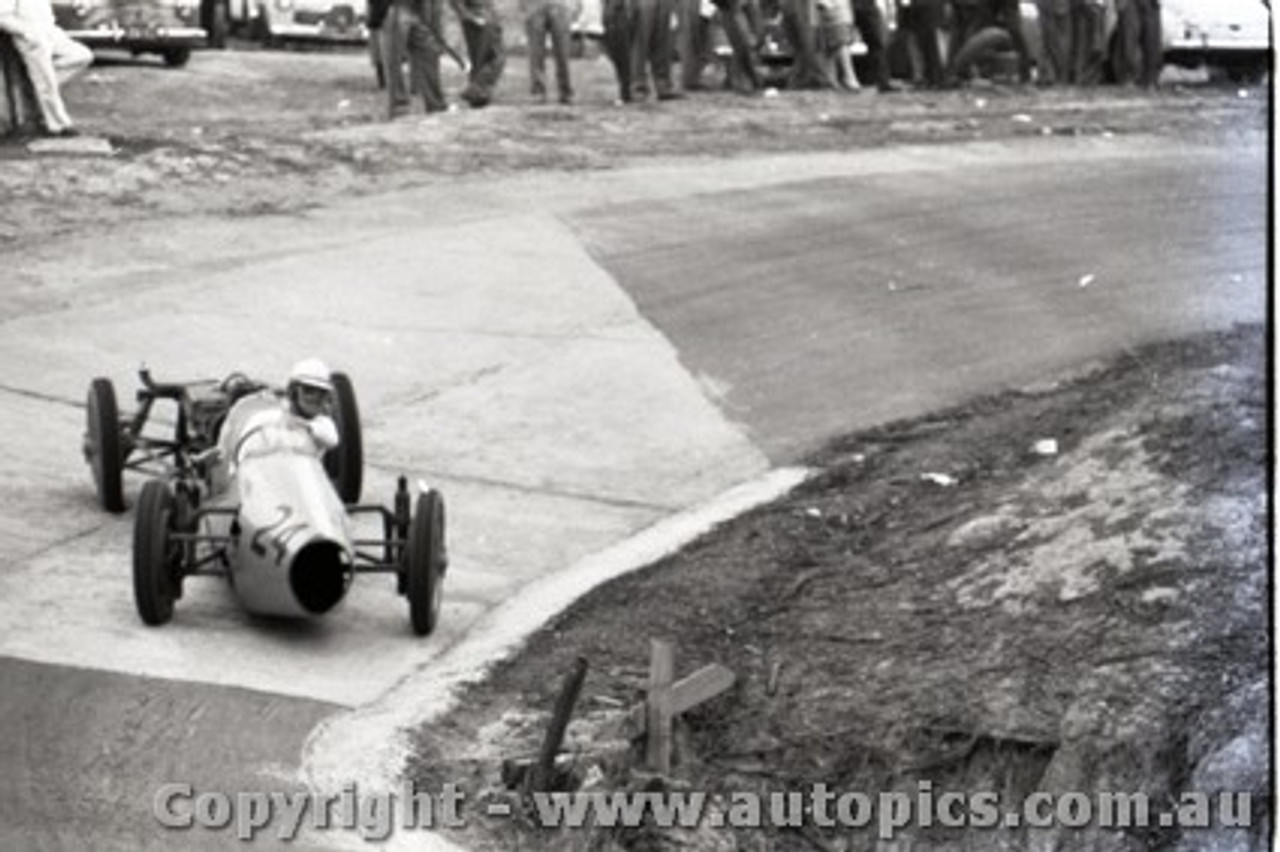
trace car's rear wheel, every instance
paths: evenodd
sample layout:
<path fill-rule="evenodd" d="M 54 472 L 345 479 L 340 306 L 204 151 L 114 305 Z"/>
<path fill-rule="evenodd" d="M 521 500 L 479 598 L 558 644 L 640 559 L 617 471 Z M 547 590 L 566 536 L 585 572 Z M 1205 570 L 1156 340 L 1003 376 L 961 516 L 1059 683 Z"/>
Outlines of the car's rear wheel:
<path fill-rule="evenodd" d="M 331 375 L 333 391 L 333 417 L 339 436 L 339 444 L 325 455 L 324 464 L 337 493 L 344 503 L 353 504 L 359 501 L 362 490 L 363 462 L 362 434 L 358 407 L 352 382 L 345 373 L 336 372 Z"/>
<path fill-rule="evenodd" d="M 162 57 L 165 65 L 171 68 L 179 68 L 185 66 L 188 62 L 192 53 L 189 48 L 173 48 L 162 51 Z"/>
<path fill-rule="evenodd" d="M 139 615 L 144 623 L 151 626 L 161 625 L 171 620 L 176 596 L 175 581 L 182 552 L 171 536 L 174 527 L 175 503 L 173 494 L 167 483 L 159 480 L 151 480 L 146 483 L 140 495 L 135 525 L 133 549 L 133 575 L 135 602 Z"/>
<path fill-rule="evenodd" d="M 110 380 L 105 378 L 95 378 L 91 384 L 87 401 L 87 428 L 84 445 L 84 453 L 93 473 L 98 498 L 105 511 L 116 513 L 124 511 L 122 484 L 123 453 L 121 443 L 121 426 L 114 387 Z"/>
<path fill-rule="evenodd" d="M 437 491 L 432 490 L 418 496 L 411 528 L 407 556 L 407 595 L 409 599 L 411 625 L 416 635 L 425 636 L 433 632 L 438 622 L 442 601 L 443 578 L 448 564 L 445 540 L 445 514 L 443 498 Z"/>

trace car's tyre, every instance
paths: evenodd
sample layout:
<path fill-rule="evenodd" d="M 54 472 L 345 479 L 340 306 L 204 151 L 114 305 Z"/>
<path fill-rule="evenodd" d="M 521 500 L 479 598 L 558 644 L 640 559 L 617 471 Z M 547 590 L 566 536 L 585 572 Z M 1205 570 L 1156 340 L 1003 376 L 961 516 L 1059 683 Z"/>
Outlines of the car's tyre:
<path fill-rule="evenodd" d="M 162 51 L 162 57 L 165 65 L 171 68 L 179 68 L 185 66 L 189 61 L 192 51 L 188 48 L 173 48 Z"/>
<path fill-rule="evenodd" d="M 956 53 L 950 64 L 951 73 L 964 78 L 973 66 L 990 58 L 998 53 L 1011 50 L 1013 46 L 1012 35 L 1002 27 L 990 26 L 980 30 L 968 39 Z"/>
<path fill-rule="evenodd" d="M 146 482 L 140 496 L 135 524 L 133 551 L 133 577 L 135 601 L 138 613 L 145 624 L 152 626 L 164 625 L 172 618 L 176 594 L 174 582 L 181 551 L 171 537 L 174 515 L 174 496 L 168 484 L 158 479 Z"/>
<path fill-rule="evenodd" d="M 411 526 L 407 554 L 407 595 L 409 600 L 411 624 L 415 635 L 426 636 L 433 632 L 438 622 L 441 607 L 443 581 L 447 566 L 447 554 L 445 542 L 445 514 L 443 498 L 437 491 L 432 490 L 418 496 Z"/>
<path fill-rule="evenodd" d="M 333 417 L 339 436 L 339 445 L 325 455 L 324 464 L 340 498 L 347 504 L 358 503 L 362 491 L 363 463 L 362 434 L 358 407 L 352 383 L 346 373 L 336 372 L 331 375 L 333 390 Z"/>
<path fill-rule="evenodd" d="M 122 449 L 120 417 L 113 385 L 107 378 L 95 378 L 91 384 L 87 401 L 87 429 L 83 448 L 85 457 L 91 468 L 99 501 L 106 511 L 117 513 L 125 510 L 122 486 L 122 472 L 124 457 Z"/>

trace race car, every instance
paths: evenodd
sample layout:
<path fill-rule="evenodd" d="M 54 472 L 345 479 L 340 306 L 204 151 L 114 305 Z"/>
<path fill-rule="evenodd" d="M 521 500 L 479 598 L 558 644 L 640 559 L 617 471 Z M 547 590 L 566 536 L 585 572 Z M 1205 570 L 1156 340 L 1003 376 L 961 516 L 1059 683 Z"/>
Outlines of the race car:
<path fill-rule="evenodd" d="M 400 476 L 391 507 L 359 503 L 362 480 L 362 438 L 354 389 L 345 373 L 328 374 L 336 446 L 324 453 L 303 420 L 282 414 L 282 392 L 235 372 L 225 379 L 168 384 L 155 382 L 145 367 L 139 371 L 138 410 L 121 418 L 112 381 L 95 377 L 88 392 L 84 455 L 92 471 L 100 504 L 109 512 L 124 511 L 122 475 L 127 470 L 151 475 L 138 499 L 133 546 L 133 582 L 136 607 L 144 624 L 155 626 L 169 622 L 188 576 L 225 576 L 241 604 L 254 614 L 313 619 L 332 610 L 343 600 L 357 573 L 394 573 L 398 592 L 408 598 L 411 628 L 420 637 L 431 633 L 438 622 L 447 563 L 444 497 L 421 483 L 412 497 L 406 477 Z M 161 437 L 148 428 L 156 402 L 173 403 L 172 433 Z M 380 517 L 381 538 L 355 538 L 355 518 Z"/>

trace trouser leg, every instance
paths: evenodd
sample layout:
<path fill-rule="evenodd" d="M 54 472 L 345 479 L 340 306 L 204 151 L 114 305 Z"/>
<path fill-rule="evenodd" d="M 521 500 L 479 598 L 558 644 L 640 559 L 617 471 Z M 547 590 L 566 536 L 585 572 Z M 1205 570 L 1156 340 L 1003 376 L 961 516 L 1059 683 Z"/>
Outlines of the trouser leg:
<path fill-rule="evenodd" d="M 626 0 L 604 0 L 603 21 L 605 49 L 614 68 L 620 99 L 625 102 L 631 100 L 631 51 L 630 18 Z"/>
<path fill-rule="evenodd" d="M 653 31 L 656 14 L 656 0 L 635 0 L 629 19 L 631 43 L 631 79 L 632 97 L 643 100 L 648 95 L 650 62 L 653 48 Z"/>
<path fill-rule="evenodd" d="M 52 59 L 59 85 L 64 85 L 83 73 L 93 63 L 93 55 L 90 49 L 71 38 L 61 28 L 53 28 L 52 33 Z"/>
<path fill-rule="evenodd" d="M 868 58 L 876 85 L 883 90 L 889 89 L 890 81 L 887 52 L 885 48 L 885 27 L 883 17 L 878 5 L 873 2 L 859 2 L 854 5 L 855 25 L 868 49 Z"/>
<path fill-rule="evenodd" d="M 677 0 L 679 41 L 678 50 L 681 69 L 681 87 L 687 91 L 702 89 L 701 80 L 705 58 L 705 39 L 706 25 L 700 13 L 702 0 Z"/>
<path fill-rule="evenodd" d="M 559 99 L 561 103 L 569 103 L 573 97 L 570 60 L 570 32 L 569 9 L 565 4 L 557 3 L 548 9 L 552 47 L 556 72 L 556 80 Z"/>
<path fill-rule="evenodd" d="M 1161 28 L 1161 13 L 1159 0 L 1135 0 L 1137 5 L 1140 29 L 1140 45 L 1142 57 L 1140 84 L 1144 86 L 1153 86 L 1157 84 L 1163 65 L 1163 52 Z"/>
<path fill-rule="evenodd" d="M 915 9 L 916 34 L 924 64 L 924 80 L 927 85 L 935 88 L 942 85 L 944 76 L 944 66 L 938 38 L 941 25 L 941 9 L 939 0 L 923 0 Z"/>
<path fill-rule="evenodd" d="M 526 33 L 528 45 L 530 69 L 530 90 L 532 95 L 538 98 L 544 98 L 546 94 L 545 63 L 545 54 L 547 33 L 548 9 L 544 7 L 531 13 L 526 20 Z"/>
<path fill-rule="evenodd" d="M 740 0 L 726 0 L 718 7 L 722 26 L 732 51 L 733 77 L 740 81 L 739 86 L 756 90 L 761 88 L 761 82 L 754 63 L 752 45 L 748 32 L 748 25 Z"/>
<path fill-rule="evenodd" d="M 410 72 L 413 78 L 415 89 L 423 99 L 425 109 L 428 113 L 443 111 L 447 107 L 440 79 L 440 57 L 435 41 L 434 35 L 422 22 L 416 22 L 408 28 L 407 40 L 410 63 Z"/>
<path fill-rule="evenodd" d="M 61 96 L 53 60 L 52 43 L 47 39 L 32 38 L 24 34 L 13 33 L 13 41 L 27 69 L 46 130 L 56 133 L 73 125 Z"/>
<path fill-rule="evenodd" d="M 407 51 L 408 23 L 399 7 L 391 6 L 380 30 L 382 71 L 388 97 L 389 114 L 393 117 L 397 110 L 407 106 L 409 102 L 404 73 L 404 62 Z"/>
<path fill-rule="evenodd" d="M 671 25 L 671 19 L 674 11 L 673 0 L 657 0 L 654 4 L 654 19 L 652 23 L 652 36 L 650 60 L 656 94 L 660 97 L 670 96 L 675 90 L 672 74 L 673 58 L 673 41 Z"/>

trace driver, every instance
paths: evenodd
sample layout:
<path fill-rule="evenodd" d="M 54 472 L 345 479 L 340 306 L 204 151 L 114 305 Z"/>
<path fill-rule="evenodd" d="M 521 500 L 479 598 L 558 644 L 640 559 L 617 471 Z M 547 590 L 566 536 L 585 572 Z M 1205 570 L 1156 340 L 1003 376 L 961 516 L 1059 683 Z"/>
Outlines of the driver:
<path fill-rule="evenodd" d="M 336 447 L 340 441 L 337 426 L 331 415 L 333 388 L 328 367 L 319 359 L 309 358 L 298 362 L 290 371 L 283 394 L 262 385 L 245 384 L 241 393 L 227 392 L 235 399 L 220 431 L 219 443 L 211 453 L 211 483 L 215 493 L 225 488 L 228 478 L 237 461 L 241 443 L 261 427 L 277 424 L 304 430 L 313 442 L 317 455 L 322 455 Z"/>
<path fill-rule="evenodd" d="M 304 421 L 322 451 L 327 451 L 337 446 L 339 439 L 336 425 L 330 415 L 333 390 L 329 368 L 318 358 L 310 358 L 297 362 L 290 372 L 286 388 L 286 397 L 290 412 Z"/>

